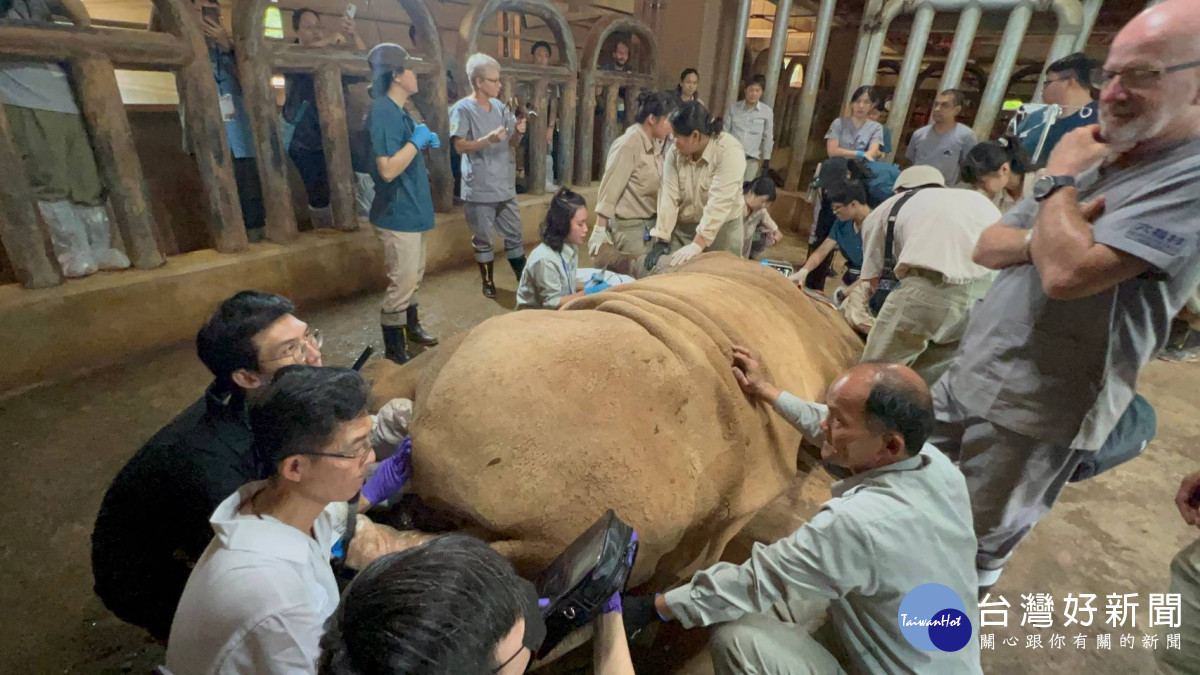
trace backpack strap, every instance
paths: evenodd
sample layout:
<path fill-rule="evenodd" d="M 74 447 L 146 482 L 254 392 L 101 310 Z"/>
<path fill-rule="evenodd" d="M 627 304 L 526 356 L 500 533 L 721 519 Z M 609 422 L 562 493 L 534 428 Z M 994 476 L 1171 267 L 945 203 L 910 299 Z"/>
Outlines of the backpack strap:
<path fill-rule="evenodd" d="M 888 216 L 885 249 L 885 258 L 881 278 L 895 278 L 894 270 L 896 266 L 894 241 L 895 225 L 900 211 L 907 201 L 923 188 L 917 187 L 904 193 L 892 206 Z"/>

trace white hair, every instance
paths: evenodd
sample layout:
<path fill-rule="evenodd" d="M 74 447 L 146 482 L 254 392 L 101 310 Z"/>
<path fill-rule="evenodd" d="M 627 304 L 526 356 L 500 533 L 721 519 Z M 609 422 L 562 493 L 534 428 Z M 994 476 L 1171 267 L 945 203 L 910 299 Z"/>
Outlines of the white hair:
<path fill-rule="evenodd" d="M 489 55 L 482 53 L 475 53 L 468 58 L 466 65 L 466 70 L 470 84 L 474 90 L 477 79 L 485 77 L 485 71 L 492 67 L 499 71 L 501 67 L 498 61 Z"/>

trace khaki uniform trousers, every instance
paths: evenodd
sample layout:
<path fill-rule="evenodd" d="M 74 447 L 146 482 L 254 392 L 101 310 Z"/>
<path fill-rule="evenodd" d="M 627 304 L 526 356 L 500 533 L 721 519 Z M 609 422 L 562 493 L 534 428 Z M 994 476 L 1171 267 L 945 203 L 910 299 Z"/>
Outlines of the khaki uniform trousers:
<path fill-rule="evenodd" d="M 426 258 L 426 232 L 402 232 L 375 227 L 375 231 L 383 245 L 385 266 L 389 284 L 381 305 L 381 326 L 406 326 L 406 311 L 409 306 L 416 304 L 415 297 L 424 275 Z"/>
<path fill-rule="evenodd" d="M 707 248 L 705 252 L 726 251 L 741 256 L 744 240 L 743 231 L 745 227 L 741 216 L 722 224 L 715 238 Z M 697 223 L 686 224 L 681 222 L 676 224 L 671 236 L 669 251 L 673 253 L 694 241 L 696 235 Z"/>
<path fill-rule="evenodd" d="M 717 626 L 711 639 L 710 650 L 716 675 L 743 675 L 750 673 L 765 675 L 843 675 L 845 671 L 839 663 L 839 658 L 845 658 L 845 651 L 831 624 L 824 620 L 825 602 L 797 601 L 789 604 L 778 603 L 767 613 L 746 615 L 735 621 Z"/>
<path fill-rule="evenodd" d="M 986 293 L 991 284 L 991 276 L 966 284 L 947 284 L 940 273 L 915 268 L 907 271 L 900 286 L 888 296 L 868 336 L 862 361 L 874 360 L 903 364 L 912 368 L 931 385 L 949 368 L 965 330 L 971 309 Z"/>
<path fill-rule="evenodd" d="M 619 219 L 615 218 L 610 221 L 608 227 L 611 239 L 616 249 L 622 254 L 641 256 L 649 252 L 650 248 L 650 242 L 646 240 L 646 234 L 655 226 L 656 218 L 652 217 L 646 219 Z"/>
<path fill-rule="evenodd" d="M 1160 627 L 1160 642 L 1156 654 L 1157 659 L 1167 672 L 1186 674 L 1200 673 L 1200 539 L 1197 539 L 1178 553 L 1172 561 L 1170 567 L 1171 572 L 1169 593 L 1179 593 L 1181 604 L 1179 628 Z M 1180 649 L 1166 649 L 1167 634 L 1180 633 Z"/>
<path fill-rule="evenodd" d="M 29 179 L 37 200 L 51 202 L 65 200 L 84 205 L 102 205 L 104 201 L 104 188 L 100 178 L 89 138 L 80 115 L 5 105 L 4 110 L 11 128 L 14 142 L 22 156 Z"/>

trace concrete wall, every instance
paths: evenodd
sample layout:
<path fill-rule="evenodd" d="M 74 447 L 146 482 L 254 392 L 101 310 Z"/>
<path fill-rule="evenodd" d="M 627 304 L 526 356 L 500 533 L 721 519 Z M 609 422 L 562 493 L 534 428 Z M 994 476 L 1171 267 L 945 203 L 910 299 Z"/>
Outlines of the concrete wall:
<path fill-rule="evenodd" d="M 14 285 L 0 286 L 0 344 L 8 344 L 10 357 L 0 361 L 0 398 L 35 384 L 59 380 L 90 370 L 123 363 L 147 351 L 192 339 L 219 301 L 244 288 L 281 293 L 303 306 L 385 288 L 381 247 L 370 229 L 350 234 L 305 234 L 293 245 L 252 244 L 247 253 L 232 255 L 202 250 L 171 257 L 165 266 L 156 270 L 104 273 L 49 289 L 32 291 Z M 468 227 L 460 212 L 437 216 L 437 226 L 427 239 L 427 274 L 468 264 L 473 260 Z M 538 229 L 552 196 L 521 198 L 525 241 L 530 248 L 539 242 Z M 596 187 L 579 191 L 594 205 Z"/>

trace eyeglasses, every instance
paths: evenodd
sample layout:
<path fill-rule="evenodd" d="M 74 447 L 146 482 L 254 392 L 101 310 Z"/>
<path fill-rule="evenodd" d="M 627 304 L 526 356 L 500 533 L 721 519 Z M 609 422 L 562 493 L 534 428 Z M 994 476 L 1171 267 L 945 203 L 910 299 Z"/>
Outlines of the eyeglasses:
<path fill-rule="evenodd" d="M 306 360 L 308 349 L 310 345 L 315 349 L 320 349 L 323 343 L 323 335 L 320 329 L 313 328 L 309 328 L 301 339 L 288 345 L 282 355 L 278 357 L 263 361 L 269 363 L 290 359 L 298 363 L 302 363 Z"/>
<path fill-rule="evenodd" d="M 933 105 L 933 109 L 947 109 L 951 108 L 956 107 L 957 104 L 953 101 L 935 101 Z"/>
<path fill-rule="evenodd" d="M 1100 67 L 1091 72 L 1091 80 L 1094 85 L 1101 87 L 1106 86 L 1119 76 L 1122 84 L 1127 89 L 1150 89 L 1157 85 L 1164 75 L 1193 68 L 1200 67 L 1200 60 L 1158 68 L 1136 67 L 1121 71 L 1111 71 Z"/>
<path fill-rule="evenodd" d="M 501 82 L 501 78 L 483 78 L 485 81 L 490 83 L 497 84 Z"/>
<path fill-rule="evenodd" d="M 1057 78 L 1047 78 L 1044 86 L 1047 87 L 1052 84 L 1057 82 L 1070 80 L 1074 78 L 1068 77 L 1059 77 Z"/>
<path fill-rule="evenodd" d="M 373 448 L 368 439 L 364 440 L 354 450 L 354 454 L 346 453 L 318 452 L 301 452 L 296 454 L 308 456 L 327 457 L 355 460 L 361 462 L 369 455 Z"/>

